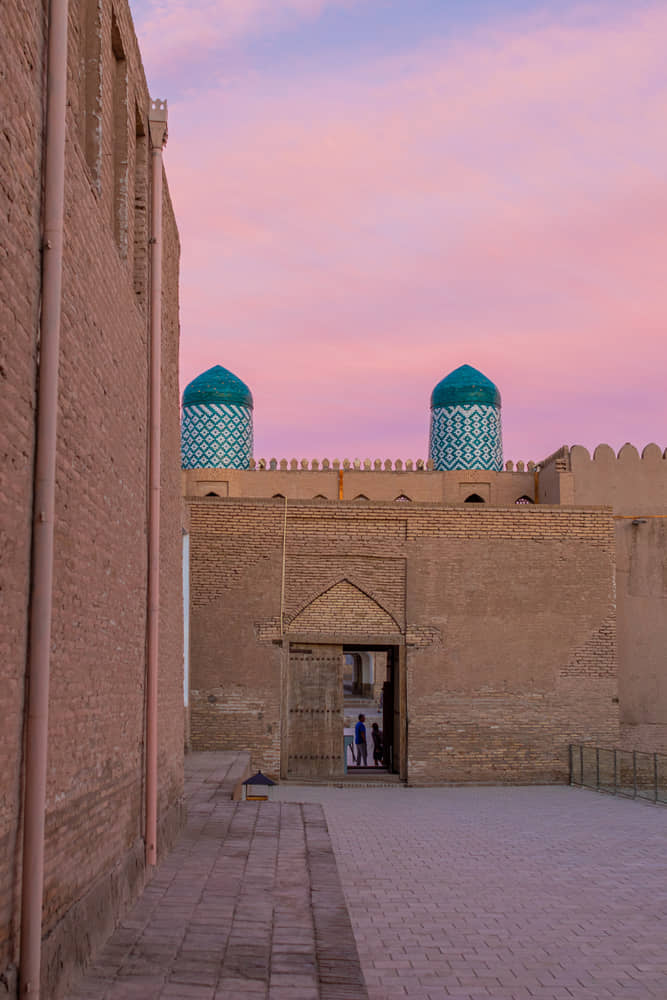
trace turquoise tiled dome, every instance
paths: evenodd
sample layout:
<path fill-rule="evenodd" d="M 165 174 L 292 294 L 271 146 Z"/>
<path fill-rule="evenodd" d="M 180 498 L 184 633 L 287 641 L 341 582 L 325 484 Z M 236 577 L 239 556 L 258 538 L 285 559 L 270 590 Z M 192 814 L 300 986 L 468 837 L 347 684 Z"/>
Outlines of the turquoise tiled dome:
<path fill-rule="evenodd" d="M 431 398 L 431 418 L 429 456 L 438 471 L 476 469 L 500 471 L 503 465 L 500 392 L 491 380 L 470 365 L 463 365 L 444 378 L 434 389 Z"/>
<path fill-rule="evenodd" d="M 219 365 L 215 365 L 195 378 L 186 388 L 183 395 L 183 407 L 195 404 L 218 403 L 229 403 L 246 406 L 253 410 L 253 398 L 250 390 L 244 382 L 227 369 Z"/>
<path fill-rule="evenodd" d="M 221 366 L 216 365 L 196 378 L 187 386 L 183 395 L 183 410 L 181 436 L 182 467 L 186 469 L 209 468 L 225 468 L 248 469 L 253 452 L 253 399 L 250 390 L 240 378 Z"/>
<path fill-rule="evenodd" d="M 465 364 L 456 369 L 439 382 L 432 392 L 431 401 L 431 408 L 464 403 L 477 403 L 488 404 L 500 408 L 501 404 L 500 392 L 494 383 L 479 371 L 470 365 Z"/>

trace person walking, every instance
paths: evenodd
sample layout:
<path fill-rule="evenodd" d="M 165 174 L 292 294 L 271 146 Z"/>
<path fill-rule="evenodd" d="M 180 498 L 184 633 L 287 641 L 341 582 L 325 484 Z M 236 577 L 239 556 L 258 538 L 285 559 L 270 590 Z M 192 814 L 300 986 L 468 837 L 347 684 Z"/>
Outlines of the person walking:
<path fill-rule="evenodd" d="M 355 726 L 355 745 L 357 753 L 357 767 L 361 767 L 363 758 L 363 766 L 367 767 L 367 751 L 365 719 L 365 714 L 359 714 L 358 721 Z"/>

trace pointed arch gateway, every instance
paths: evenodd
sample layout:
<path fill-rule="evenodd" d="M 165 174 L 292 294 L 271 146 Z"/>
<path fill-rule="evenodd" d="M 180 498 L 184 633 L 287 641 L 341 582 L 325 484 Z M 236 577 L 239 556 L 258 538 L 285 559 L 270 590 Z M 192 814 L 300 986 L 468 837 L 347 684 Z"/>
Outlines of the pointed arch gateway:
<path fill-rule="evenodd" d="M 389 745 L 394 746 L 394 679 L 398 677 L 399 646 L 402 642 L 401 627 L 392 614 L 352 581 L 344 578 L 326 588 L 302 607 L 286 625 L 283 700 L 283 737 L 281 741 L 281 775 L 286 778 L 323 778 L 342 777 L 346 766 L 343 736 L 346 714 L 343 691 L 344 653 L 350 649 L 381 650 L 387 651 L 383 662 L 392 664 L 392 671 L 385 667 L 389 683 L 385 683 L 384 713 L 380 721 L 381 728 L 386 728 Z M 395 768 L 391 757 L 388 769 L 398 771 L 398 753 Z"/>
<path fill-rule="evenodd" d="M 298 612 L 289 624 L 288 633 L 321 632 L 336 634 L 342 631 L 349 635 L 379 635 L 400 633 L 401 629 L 395 618 L 376 601 L 349 580 L 345 578 L 327 589 Z"/>

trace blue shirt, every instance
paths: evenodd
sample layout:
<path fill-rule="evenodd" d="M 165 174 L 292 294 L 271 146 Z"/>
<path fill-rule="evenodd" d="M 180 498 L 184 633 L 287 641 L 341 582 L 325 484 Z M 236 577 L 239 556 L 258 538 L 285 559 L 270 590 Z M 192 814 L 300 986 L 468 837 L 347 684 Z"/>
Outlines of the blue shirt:
<path fill-rule="evenodd" d="M 364 723 L 360 721 L 358 721 L 355 726 L 355 744 L 362 744 L 366 743 L 366 729 Z"/>

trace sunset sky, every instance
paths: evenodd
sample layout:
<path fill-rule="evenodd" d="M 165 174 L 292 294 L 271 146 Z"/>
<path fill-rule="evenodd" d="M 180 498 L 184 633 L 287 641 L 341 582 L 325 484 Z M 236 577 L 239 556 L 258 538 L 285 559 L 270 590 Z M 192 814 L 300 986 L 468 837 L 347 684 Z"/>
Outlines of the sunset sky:
<path fill-rule="evenodd" d="M 539 461 L 562 444 L 667 444 L 667 58 L 667 2 L 547 0 L 131 0 L 151 94 L 169 101 L 169 141 L 164 157 L 181 237 L 181 387 L 214 363 L 228 367 L 250 385 L 255 399 L 255 457 L 426 458 L 430 392 L 437 381 L 462 363 L 473 364 L 496 382 L 502 392 L 505 458 Z"/>

